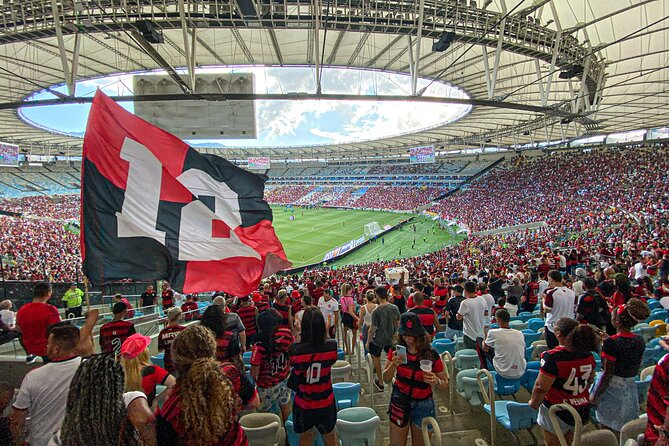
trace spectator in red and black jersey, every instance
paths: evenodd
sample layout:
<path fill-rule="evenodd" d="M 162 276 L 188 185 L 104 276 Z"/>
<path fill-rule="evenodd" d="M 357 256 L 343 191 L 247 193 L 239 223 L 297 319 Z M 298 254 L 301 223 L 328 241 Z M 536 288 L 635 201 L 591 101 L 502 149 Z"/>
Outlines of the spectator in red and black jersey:
<path fill-rule="evenodd" d="M 126 307 L 127 311 L 125 315 L 126 318 L 133 318 L 135 314 L 133 307 L 130 303 L 127 298 L 123 297 L 121 294 L 117 294 L 113 297 L 114 303 L 119 303 L 119 302 L 123 303 Z"/>
<path fill-rule="evenodd" d="M 176 381 L 174 377 L 167 371 L 161 367 L 150 363 L 148 349 L 152 339 L 139 333 L 135 333 L 126 339 L 123 343 L 121 347 L 120 361 L 124 371 L 125 377 L 125 392 L 137 391 L 141 391 L 146 395 L 148 404 L 154 411 L 157 407 L 156 395 L 156 386 L 161 385 L 167 386 L 167 390 L 173 387 Z"/>
<path fill-rule="evenodd" d="M 418 293 L 423 293 L 424 285 L 420 282 L 415 282 L 413 285 L 413 293 L 409 297 L 407 303 L 407 309 L 410 310 L 416 306 L 415 298 L 414 296 Z M 432 308 L 432 302 L 429 298 L 424 300 L 423 305 L 429 308 Z"/>
<path fill-rule="evenodd" d="M 246 350 L 250 349 L 251 346 L 257 342 L 258 324 L 258 309 L 252 304 L 250 296 L 247 295 L 239 298 L 239 303 L 240 305 L 236 312 L 245 327 L 246 337 Z"/>
<path fill-rule="evenodd" d="M 200 321 L 201 325 L 211 330 L 214 335 L 216 342 L 216 350 L 215 354 L 216 358 L 219 362 L 234 362 L 241 363 L 240 357 L 241 349 L 239 337 L 233 331 L 226 328 L 226 316 L 219 305 L 210 305 L 205 311 Z"/>
<path fill-rule="evenodd" d="M 406 350 L 406 356 L 398 354 L 398 349 L 393 349 L 388 352 L 388 359 L 383 375 L 384 382 L 389 383 L 395 378 L 392 394 L 388 411 L 390 423 L 390 444 L 395 445 L 406 444 L 408 432 L 410 428 L 413 445 L 422 444 L 422 437 L 421 428 L 423 419 L 427 417 L 435 417 L 435 407 L 433 397 L 433 386 L 441 391 L 448 389 L 448 381 L 443 364 L 438 354 L 431 346 L 429 337 L 417 315 L 410 311 L 401 315 L 399 330 L 399 339 L 398 346 L 403 346 Z"/>
<path fill-rule="evenodd" d="M 412 296 L 416 305 L 408 311 L 418 315 L 420 321 L 429 336 L 433 336 L 436 331 L 441 331 L 441 326 L 437 316 L 433 309 L 429 308 L 424 304 L 425 297 L 422 292 L 417 292 Z"/>
<path fill-rule="evenodd" d="M 302 302 L 303 292 L 295 289 L 291 291 L 290 298 L 292 302 L 291 306 L 292 310 L 292 314 L 295 315 L 301 310 L 302 310 Z"/>
<path fill-rule="evenodd" d="M 574 319 L 563 317 L 553 323 L 554 333 L 559 342 L 559 346 L 542 354 L 540 372 L 534 387 L 529 404 L 532 408 L 539 410 L 538 423 L 544 430 L 545 445 L 550 446 L 559 446 L 560 442 L 548 415 L 550 406 L 557 404 L 567 404 L 572 406 L 579 414 L 584 424 L 590 420 L 590 400 L 589 390 L 595 376 L 595 361 L 591 352 L 597 349 L 597 337 L 595 331 L 589 326 L 580 324 Z M 557 417 L 560 430 L 569 444 L 572 440 L 575 421 L 568 411 L 557 411 Z"/>
<path fill-rule="evenodd" d="M 669 446 L 669 395 L 666 390 L 669 389 L 669 354 L 666 354 L 658 363 L 654 370 L 648 394 L 646 413 L 647 413 L 648 421 L 644 436 L 645 440 L 644 445 Z M 669 351 L 669 343 L 661 339 L 660 344 L 665 350 Z"/>
<path fill-rule="evenodd" d="M 185 321 L 191 321 L 199 319 L 199 308 L 197 303 L 193 300 L 193 296 L 189 293 L 186 297 L 186 301 L 182 304 L 181 309 Z"/>
<path fill-rule="evenodd" d="M 174 293 L 170 286 L 170 283 L 164 282 L 162 286 L 162 290 L 161 294 L 162 302 L 163 312 L 165 312 L 170 308 L 174 306 Z"/>
<path fill-rule="evenodd" d="M 172 345 L 173 361 L 178 374 L 176 384 L 157 414 L 157 443 L 166 446 L 197 445 L 222 446 L 248 446 L 248 440 L 238 421 L 237 415 L 240 409 L 240 403 L 232 383 L 226 377 L 214 357 L 217 346 L 211 331 L 201 326 L 196 325 L 187 328 L 176 337 Z"/>
<path fill-rule="evenodd" d="M 281 314 L 282 318 L 281 327 L 284 328 L 289 328 L 292 332 L 293 318 L 292 309 L 288 301 L 288 295 L 286 289 L 280 289 L 272 305 L 272 307 L 275 309 Z"/>
<path fill-rule="evenodd" d="M 401 283 L 392 286 L 390 290 L 390 297 L 388 301 L 396 306 L 401 314 L 407 311 L 407 300 L 402 292 L 403 286 Z M 374 292 L 375 288 L 371 288 L 371 291 Z M 365 295 L 367 292 L 365 290 Z"/>
<path fill-rule="evenodd" d="M 288 355 L 292 370 L 296 378 L 293 410 L 294 431 L 300 435 L 300 445 L 312 445 L 314 437 L 314 426 L 320 433 L 326 446 L 335 446 L 337 442 L 335 427 L 337 416 L 336 404 L 332 388 L 331 373 L 331 367 L 337 360 L 337 346 L 336 341 L 327 339 L 325 321 L 322 312 L 316 307 L 309 307 L 305 310 L 302 320 L 301 342 L 290 345 Z"/>
<path fill-rule="evenodd" d="M 634 296 L 632 291 L 628 277 L 625 274 L 619 273 L 614 276 L 615 286 L 615 290 L 612 297 L 612 307 L 617 307 L 625 304 Z"/>
<path fill-rule="evenodd" d="M 99 341 L 102 353 L 112 353 L 116 356 L 120 355 L 122 343 L 131 335 L 135 333 L 135 328 L 133 322 L 123 320 L 126 317 L 127 307 L 123 302 L 117 302 L 113 307 L 113 320 L 101 326 L 99 333 Z"/>
<path fill-rule="evenodd" d="M 175 370 L 172 363 L 171 354 L 171 344 L 177 335 L 187 327 L 180 325 L 182 319 L 183 313 L 181 309 L 177 307 L 174 307 L 169 310 L 167 314 L 168 320 L 168 325 L 162 330 L 160 332 L 158 336 L 158 352 L 164 352 L 164 367 L 170 374 L 174 374 Z"/>
<path fill-rule="evenodd" d="M 598 288 L 602 295 L 607 299 L 612 297 L 616 289 L 615 284 L 615 280 L 614 278 L 617 273 L 615 269 L 611 267 L 607 267 L 609 268 L 604 269 L 601 279 L 598 284 Z"/>
<path fill-rule="evenodd" d="M 530 277 L 530 281 L 525 285 L 523 294 L 521 302 L 521 311 L 526 312 L 533 312 L 535 307 L 538 302 L 539 285 L 538 274 L 535 272 L 533 272 Z"/>
<path fill-rule="evenodd" d="M 611 330 L 613 327 L 610 322 L 611 318 L 608 304 L 597 288 L 597 283 L 593 278 L 587 277 L 583 279 L 583 286 L 585 291 L 579 298 L 576 313 L 576 318 L 579 322 L 591 325 L 601 332 L 607 331 L 610 335 L 615 333 L 615 329 Z"/>
<path fill-rule="evenodd" d="M 624 424 L 638 418 L 639 412 L 639 397 L 635 380 L 641 366 L 645 347 L 644 339 L 630 331 L 641 320 L 645 319 L 651 314 L 648 306 L 640 300 L 633 298 L 628 303 L 613 310 L 612 321 L 618 333 L 604 340 L 601 353 L 603 373 L 595 384 L 591 400 L 596 409 L 597 419 L 601 426 L 616 432 L 618 437 Z"/>
<path fill-rule="evenodd" d="M 287 378 L 290 371 L 287 354 L 288 348 L 294 341 L 293 335 L 289 330 L 279 327 L 282 317 L 276 310 L 270 309 L 262 314 L 258 319 L 260 330 L 258 336 L 258 342 L 253 346 L 251 360 L 251 375 L 256 381 L 260 403 L 259 411 L 268 412 L 275 403 L 280 407 L 283 422 L 287 419 L 291 411 L 291 392 L 287 385 Z"/>
<path fill-rule="evenodd" d="M 255 306 L 258 310 L 259 315 L 271 307 L 268 301 L 264 295 L 257 291 L 252 292 L 252 300 Z"/>
<path fill-rule="evenodd" d="M 318 300 L 322 297 L 323 297 L 324 292 L 323 283 L 320 281 L 316 281 L 315 286 L 312 293 L 311 291 L 310 294 L 312 297 L 313 301 L 318 302 Z"/>

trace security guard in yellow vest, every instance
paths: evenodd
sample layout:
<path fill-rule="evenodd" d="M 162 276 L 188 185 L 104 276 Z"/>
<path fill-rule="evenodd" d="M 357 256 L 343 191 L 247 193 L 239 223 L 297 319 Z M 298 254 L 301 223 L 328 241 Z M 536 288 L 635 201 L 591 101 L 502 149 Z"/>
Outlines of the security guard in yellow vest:
<path fill-rule="evenodd" d="M 66 318 L 76 318 L 81 317 L 82 309 L 82 299 L 84 294 L 83 291 L 77 288 L 76 283 L 72 283 L 68 291 L 66 291 L 62 298 L 63 305 L 66 310 Z"/>

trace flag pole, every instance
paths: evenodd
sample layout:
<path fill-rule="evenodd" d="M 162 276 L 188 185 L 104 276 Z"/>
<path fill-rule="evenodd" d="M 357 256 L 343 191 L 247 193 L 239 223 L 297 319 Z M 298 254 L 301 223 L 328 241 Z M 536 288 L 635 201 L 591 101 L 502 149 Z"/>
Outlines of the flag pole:
<path fill-rule="evenodd" d="M 89 284 L 89 281 L 87 276 L 83 276 L 84 288 L 84 292 L 87 309 L 87 312 L 91 310 L 90 305 Z"/>

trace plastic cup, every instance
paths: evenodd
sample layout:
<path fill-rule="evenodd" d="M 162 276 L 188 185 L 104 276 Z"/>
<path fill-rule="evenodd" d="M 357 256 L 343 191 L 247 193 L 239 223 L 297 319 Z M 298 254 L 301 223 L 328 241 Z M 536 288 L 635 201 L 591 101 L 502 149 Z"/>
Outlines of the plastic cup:
<path fill-rule="evenodd" d="M 420 363 L 420 369 L 424 372 L 430 372 L 432 371 L 432 367 L 433 365 L 431 360 L 421 360 Z"/>

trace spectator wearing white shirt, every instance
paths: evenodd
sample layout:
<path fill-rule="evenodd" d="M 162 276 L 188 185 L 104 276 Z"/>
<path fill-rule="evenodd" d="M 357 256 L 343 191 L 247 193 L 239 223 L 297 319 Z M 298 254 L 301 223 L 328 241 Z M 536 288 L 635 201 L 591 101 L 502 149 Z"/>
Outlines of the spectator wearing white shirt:
<path fill-rule="evenodd" d="M 484 319 L 484 326 L 485 330 L 489 330 L 492 324 L 492 317 L 493 309 L 495 306 L 495 301 L 492 295 L 488 291 L 487 287 L 487 283 L 482 282 L 478 284 L 478 289 L 481 294 L 480 298 L 486 302 L 486 311 Z"/>
<path fill-rule="evenodd" d="M 576 278 L 579 279 L 573 283 L 572 288 L 574 292 L 577 297 L 581 295 L 585 292 L 585 287 L 584 289 L 583 281 L 587 276 L 586 270 L 583 268 L 577 268 L 575 271 Z"/>
<path fill-rule="evenodd" d="M 480 298 L 476 294 L 477 288 L 475 282 L 467 281 L 464 285 L 464 291 L 465 299 L 461 302 L 456 319 L 463 321 L 463 329 L 464 335 L 463 339 L 464 347 L 470 349 L 475 349 L 480 350 L 476 347 L 484 339 L 484 328 L 485 316 L 487 305 L 485 300 Z"/>
<path fill-rule="evenodd" d="M 42 446 L 47 445 L 52 436 L 59 430 L 64 419 L 67 397 L 70 383 L 81 362 L 81 358 L 74 353 L 80 340 L 80 333 L 78 328 L 68 323 L 64 323 L 51 327 L 47 343 L 47 352 L 50 362 L 29 372 L 24 378 L 13 406 L 13 412 L 11 416 L 11 423 L 13 438 L 17 443 L 27 432 L 27 442 L 33 446 Z M 30 428 L 26 431 L 26 420 L 30 416 Z"/>
<path fill-rule="evenodd" d="M 577 302 L 576 297 L 573 291 L 563 285 L 563 276 L 558 270 L 551 270 L 548 274 L 548 279 L 550 287 L 546 292 L 543 304 L 543 308 L 546 314 L 545 327 L 545 336 L 548 349 L 550 350 L 558 346 L 559 342 L 553 331 L 553 323 L 562 317 L 575 318 L 575 309 Z"/>
<path fill-rule="evenodd" d="M 324 317 L 328 334 L 331 339 L 335 339 L 336 329 L 339 319 L 339 305 L 337 301 L 333 299 L 331 290 L 329 288 L 324 290 L 324 295 L 318 300 L 318 306 Z"/>
<path fill-rule="evenodd" d="M 492 360 L 495 371 L 505 378 L 510 379 L 515 379 L 519 378 L 524 374 L 526 366 L 526 361 L 524 357 L 524 348 L 525 344 L 524 335 L 520 331 L 509 328 L 510 314 L 505 309 L 501 309 L 496 312 L 496 319 L 500 328 L 489 330 L 483 346 L 484 351 L 492 356 Z"/>

